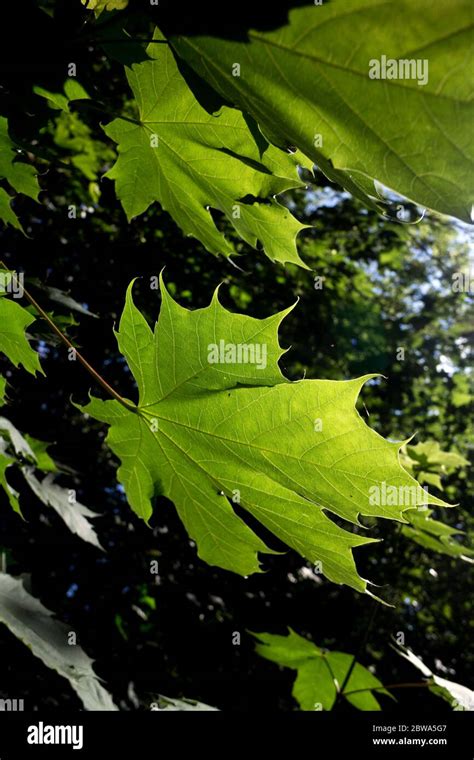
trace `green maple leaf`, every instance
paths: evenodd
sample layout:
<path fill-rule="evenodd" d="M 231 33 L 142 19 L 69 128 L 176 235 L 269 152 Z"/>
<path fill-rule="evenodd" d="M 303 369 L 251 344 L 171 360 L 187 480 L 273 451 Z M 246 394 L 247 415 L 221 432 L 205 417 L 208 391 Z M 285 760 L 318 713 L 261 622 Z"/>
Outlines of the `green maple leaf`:
<path fill-rule="evenodd" d="M 21 193 L 37 201 L 40 189 L 34 167 L 18 160 L 18 150 L 8 134 L 8 123 L 5 117 L 0 116 L 0 179 L 6 179 L 9 184 L 17 193 Z M 0 188 L 0 219 L 23 231 L 20 221 L 12 209 L 10 205 L 12 199 L 4 188 Z"/>
<path fill-rule="evenodd" d="M 465 467 L 470 463 L 466 459 L 456 452 L 449 452 L 442 450 L 438 442 L 434 441 L 425 441 L 414 445 L 406 446 L 406 453 L 410 459 L 410 466 L 420 471 L 421 476 L 426 477 L 426 474 L 432 474 L 433 469 L 437 475 L 452 472 L 460 468 Z"/>
<path fill-rule="evenodd" d="M 155 201 L 159 201 L 185 233 L 197 237 L 210 252 L 227 256 L 235 252 L 234 245 L 217 229 L 208 207 L 221 211 L 243 239 L 254 248 L 259 240 L 269 258 L 283 263 L 290 262 L 305 266 L 297 254 L 295 237 L 305 227 L 273 196 L 290 188 L 303 185 L 297 174 L 297 164 L 312 165 L 300 155 L 283 151 L 268 143 L 259 132 L 255 124 L 238 110 L 224 107 L 212 115 L 199 103 L 180 72 L 168 45 L 155 42 L 146 50 L 151 59 L 127 69 L 127 77 L 136 100 L 138 120 L 116 119 L 105 127 L 106 134 L 118 143 L 118 160 L 106 176 L 116 181 L 116 191 L 129 220 L 144 212 Z M 163 39 L 158 30 L 153 39 Z"/>
<path fill-rule="evenodd" d="M 433 511 L 424 507 L 407 510 L 405 517 L 410 525 L 403 525 L 403 534 L 425 548 L 443 554 L 470 562 L 474 562 L 474 550 L 460 543 L 457 538 L 463 531 L 432 518 Z"/>
<path fill-rule="evenodd" d="M 52 445 L 51 444 L 34 438 L 28 434 L 24 434 L 24 439 L 28 445 L 33 455 L 33 460 L 37 469 L 44 473 L 55 473 L 59 472 L 59 469 L 54 461 L 48 452 L 48 448 Z"/>
<path fill-rule="evenodd" d="M 454 0 L 443 6 L 428 0 L 336 0 L 319 6 L 292 9 L 287 26 L 267 32 L 250 30 L 244 42 L 207 36 L 172 37 L 170 41 L 180 56 L 229 101 L 252 114 L 268 138 L 281 145 L 294 145 L 312 159 L 329 177 L 360 197 L 375 194 L 372 179 L 423 206 L 470 222 L 473 198 L 474 156 L 471 136 L 474 117 L 469 67 L 472 56 L 472 8 L 470 0 Z M 399 61 L 420 61 L 420 71 L 412 78 L 411 63 L 399 69 Z M 383 68 L 382 56 L 397 63 Z M 239 77 L 233 75 L 236 63 L 240 65 Z M 382 78 L 384 72 L 398 78 Z"/>
<path fill-rule="evenodd" d="M 220 305 L 216 291 L 209 307 L 191 312 L 174 302 L 161 281 L 162 307 L 154 332 L 134 304 L 130 286 L 116 339 L 138 385 L 139 403 L 93 400 L 83 410 L 110 425 L 107 442 L 122 462 L 118 474 L 133 510 L 147 522 L 151 517 L 153 496 L 161 493 L 173 501 L 190 536 L 197 542 L 199 556 L 208 563 L 245 575 L 259 570 L 258 553 L 271 551 L 233 509 L 236 504 L 309 561 L 321 563 L 321 571 L 329 579 L 366 592 L 367 582 L 358 575 L 351 549 L 373 540 L 344 530 L 330 518 L 331 514 L 357 526 L 361 514 L 401 521 L 408 504 L 395 506 L 375 505 L 369 494 L 387 482 L 394 487 L 415 489 L 415 503 L 421 503 L 428 496 L 399 464 L 399 444 L 387 441 L 366 426 L 354 406 L 362 385 L 372 376 L 349 381 L 303 380 L 291 383 L 281 373 L 278 362 L 283 352 L 278 342 L 278 326 L 289 310 L 261 320 L 228 312 Z M 429 501 L 443 505 L 439 499 L 429 497 Z M 226 354 L 216 357 L 222 346 Z"/>
<path fill-rule="evenodd" d="M 51 108 L 62 111 L 66 113 L 70 113 L 70 105 L 71 101 L 78 100 L 90 99 L 90 97 L 82 85 L 73 77 L 69 77 L 65 82 L 63 87 L 64 93 L 57 93 L 49 91 L 42 87 L 38 86 L 33 86 L 33 92 L 41 97 L 45 98 L 48 102 Z"/>
<path fill-rule="evenodd" d="M 258 641 L 256 651 L 259 655 L 280 665 L 297 671 L 292 693 L 302 710 L 331 710 L 344 683 L 344 690 L 342 694 L 354 707 L 366 711 L 377 711 L 381 709 L 373 691 L 391 696 L 378 679 L 366 668 L 357 662 L 353 665 L 354 657 L 350 654 L 322 649 L 290 629 L 288 636 L 275 635 L 267 633 L 253 634 Z M 351 667 L 352 670 L 346 684 L 345 681 Z"/>
<path fill-rule="evenodd" d="M 460 543 L 458 537 L 465 532 L 432 518 L 433 511 L 423 506 L 406 511 L 405 516 L 410 525 L 403 526 L 403 534 L 423 547 L 455 558 L 459 558 L 469 562 L 473 561 L 474 551 L 466 546 Z M 442 490 L 441 474 L 449 474 L 468 465 L 469 461 L 456 452 L 448 452 L 441 449 L 438 442 L 430 440 L 413 445 L 406 445 L 401 452 L 401 460 L 404 467 L 422 484 L 426 483 Z"/>
<path fill-rule="evenodd" d="M 5 189 L 0 187 L 0 218 L 5 224 L 9 224 L 14 227 L 23 231 L 21 224 L 17 216 L 11 207 L 12 197 L 7 193 Z"/>
<path fill-rule="evenodd" d="M 6 297 L 5 291 L 2 290 L 0 282 L 0 354 L 4 353 L 16 367 L 22 365 L 24 369 L 34 375 L 38 372 L 44 374 L 40 364 L 38 354 L 31 346 L 25 334 L 26 329 L 35 321 L 36 317 L 23 308 L 15 301 Z"/>

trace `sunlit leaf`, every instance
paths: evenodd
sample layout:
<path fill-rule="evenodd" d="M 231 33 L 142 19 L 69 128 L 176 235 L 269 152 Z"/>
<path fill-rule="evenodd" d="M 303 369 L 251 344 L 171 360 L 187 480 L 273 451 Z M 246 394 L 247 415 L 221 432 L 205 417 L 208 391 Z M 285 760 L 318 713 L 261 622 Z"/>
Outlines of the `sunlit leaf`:
<path fill-rule="evenodd" d="M 116 339 L 136 380 L 139 393 L 138 406 L 93 398 L 83 411 L 110 425 L 107 443 L 122 462 L 117 475 L 135 512 L 147 521 L 151 518 L 154 496 L 161 493 L 173 501 L 190 536 L 197 542 L 199 556 L 209 563 L 245 575 L 259 570 L 258 553 L 271 551 L 234 509 L 236 504 L 309 561 L 321 564 L 321 571 L 328 579 L 366 592 L 367 582 L 357 574 L 351 548 L 371 542 L 370 538 L 349 531 L 364 514 L 403 522 L 405 509 L 424 502 L 428 496 L 398 463 L 400 444 L 387 441 L 366 426 L 354 407 L 361 388 L 370 376 L 350 381 L 303 380 L 291 383 L 281 373 L 278 362 L 283 352 L 278 341 L 278 326 L 289 310 L 261 320 L 227 312 L 215 294 L 209 307 L 190 312 L 175 302 L 161 283 L 162 307 L 154 333 L 133 303 L 130 287 Z M 376 493 L 382 494 L 386 483 L 399 494 L 407 495 L 394 504 L 371 498 Z M 330 514 L 346 520 L 347 531 L 331 520 Z M 441 500 L 429 496 L 429 502 L 444 505 Z"/>
<path fill-rule="evenodd" d="M 278 144 L 296 146 L 330 177 L 357 195 L 375 195 L 373 179 L 418 204 L 470 222 L 474 191 L 474 151 L 471 132 L 474 118 L 470 71 L 472 56 L 472 7 L 469 0 L 453 0 L 443 5 L 426 0 L 336 0 L 289 11 L 289 24 L 272 31 L 249 30 L 245 40 L 223 39 L 213 36 L 177 36 L 170 39 L 177 53 L 228 100 L 253 115 L 266 135 Z"/>
<path fill-rule="evenodd" d="M 40 189 L 34 167 L 21 160 L 17 148 L 8 133 L 8 123 L 6 117 L 0 116 L 0 179 L 6 179 L 8 183 L 15 192 L 24 194 L 37 201 Z M 22 226 L 10 205 L 11 199 L 6 190 L 0 187 L 0 217 L 4 222 L 22 230 Z"/>
<path fill-rule="evenodd" d="M 26 334 L 27 328 L 37 319 L 24 308 L 18 304 L 16 300 L 7 297 L 4 293 L 0 291 L 0 354 L 5 354 L 10 361 L 17 367 L 21 366 L 27 371 L 34 375 L 38 372 L 44 374 L 41 367 L 38 354 L 31 346 Z"/>
<path fill-rule="evenodd" d="M 334 706 L 339 694 L 356 708 L 365 711 L 377 711 L 381 709 L 376 694 L 391 695 L 371 672 L 358 662 L 354 663 L 354 655 L 322 649 L 290 629 L 287 636 L 283 636 L 266 633 L 253 634 L 258 641 L 255 649 L 257 654 L 282 666 L 296 670 L 297 675 L 293 687 L 293 695 L 302 710 L 331 710 Z"/>
<path fill-rule="evenodd" d="M 137 120 L 118 118 L 105 127 L 106 134 L 118 143 L 118 161 L 106 175 L 116 181 L 116 191 L 129 220 L 143 213 L 154 201 L 158 201 L 180 226 L 185 234 L 197 237 L 210 252 L 227 256 L 235 252 L 234 244 L 218 230 L 209 209 L 220 210 L 244 241 L 254 247 L 260 242 L 269 258 L 284 263 L 288 261 L 304 266 L 296 250 L 295 236 L 305 227 L 273 196 L 290 188 L 304 186 L 297 174 L 298 163 L 309 164 L 302 156 L 280 150 L 267 142 L 253 122 L 239 111 L 224 106 L 216 113 L 210 113 L 200 104 L 180 72 L 168 45 L 155 42 L 147 48 L 151 60 L 127 68 L 127 78 L 136 100 Z M 163 39 L 157 30 L 154 40 Z"/>

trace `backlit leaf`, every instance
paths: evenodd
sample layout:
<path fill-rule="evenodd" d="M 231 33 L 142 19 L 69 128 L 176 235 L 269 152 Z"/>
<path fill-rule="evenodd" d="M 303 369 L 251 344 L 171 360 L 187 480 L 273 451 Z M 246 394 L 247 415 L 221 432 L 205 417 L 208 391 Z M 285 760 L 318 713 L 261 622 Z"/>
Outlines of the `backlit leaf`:
<path fill-rule="evenodd" d="M 232 242 L 217 229 L 209 209 L 221 211 L 244 240 L 254 248 L 260 242 L 269 258 L 284 263 L 288 261 L 304 266 L 296 251 L 295 237 L 304 227 L 274 196 L 290 188 L 303 185 L 297 174 L 298 163 L 312 164 L 298 154 L 285 152 L 268 143 L 259 132 L 254 122 L 239 111 L 224 106 L 216 113 L 209 113 L 196 98 L 180 72 L 168 45 L 155 42 L 146 50 L 151 59 L 127 68 L 127 77 L 136 101 L 137 120 L 118 118 L 105 127 L 106 134 L 118 143 L 118 160 L 106 176 L 116 181 L 116 190 L 129 220 L 143 213 L 154 201 L 158 201 L 180 226 L 185 234 L 197 237 L 210 252 L 230 256 L 235 250 Z M 157 30 L 154 40 L 163 39 Z"/>
<path fill-rule="evenodd" d="M 8 132 L 8 123 L 6 117 L 0 116 L 0 179 L 5 179 L 16 193 L 21 193 L 37 201 L 40 189 L 34 167 L 19 159 L 18 151 Z M 11 198 L 4 189 L 0 187 L 0 219 L 22 230 L 21 224 L 10 206 Z"/>
<path fill-rule="evenodd" d="M 250 30 L 245 41 L 197 35 L 170 38 L 175 50 L 224 97 L 252 115 L 268 137 L 278 144 L 296 146 L 331 178 L 359 196 L 375 195 L 373 180 L 426 207 L 470 222 L 474 191 L 474 148 L 472 138 L 474 115 L 472 93 L 472 6 L 470 0 L 452 0 L 444 5 L 427 0 L 336 0 L 289 11 L 289 24 L 272 31 Z"/>
<path fill-rule="evenodd" d="M 331 580 L 366 592 L 368 583 L 357 573 L 351 549 L 373 540 L 349 531 L 362 514 L 404 522 L 404 511 L 427 500 L 443 506 L 443 501 L 429 496 L 399 464 L 399 444 L 385 440 L 366 425 L 354 407 L 362 386 L 371 376 L 349 381 L 303 380 L 291 383 L 281 373 L 278 362 L 283 352 L 278 341 L 278 326 L 289 310 L 261 320 L 228 312 L 219 302 L 216 291 L 209 307 L 191 312 L 176 303 L 161 282 L 162 304 L 159 320 L 153 332 L 133 302 L 130 287 L 117 336 L 119 346 L 135 378 L 139 393 L 138 406 L 93 398 L 83 411 L 111 426 L 106 441 L 122 462 L 117 475 L 135 512 L 147 521 L 151 518 L 154 496 L 161 493 L 173 501 L 189 534 L 197 543 L 199 556 L 209 563 L 245 575 L 259 570 L 258 553 L 271 551 L 233 508 L 237 505 L 312 563 L 320 563 L 322 573 Z M 347 531 L 331 520 L 331 514 L 345 521 Z M 396 500 L 383 497 L 386 492 L 395 491 Z"/>
<path fill-rule="evenodd" d="M 253 634 L 257 640 L 256 649 L 257 654 L 282 666 L 294 669 L 297 673 L 292 693 L 302 710 L 323 710 L 327 711 L 332 709 L 351 668 L 351 672 L 341 696 L 358 709 L 366 711 L 379 711 L 380 706 L 376 696 L 381 693 L 390 696 L 381 683 L 369 670 L 357 662 L 353 665 L 354 655 L 320 648 L 290 629 L 288 636 L 283 636 L 266 633 Z"/>
<path fill-rule="evenodd" d="M 0 295 L 0 353 L 5 354 L 12 363 L 17 367 L 21 366 L 27 371 L 34 375 L 39 372 L 44 375 L 37 352 L 31 346 L 26 335 L 26 329 L 35 321 L 34 317 L 14 300 Z"/>

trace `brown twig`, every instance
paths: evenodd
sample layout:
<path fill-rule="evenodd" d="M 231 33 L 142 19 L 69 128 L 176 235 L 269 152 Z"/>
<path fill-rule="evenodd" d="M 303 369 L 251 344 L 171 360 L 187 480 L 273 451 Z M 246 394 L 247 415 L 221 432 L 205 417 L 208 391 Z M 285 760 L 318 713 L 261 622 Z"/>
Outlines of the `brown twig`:
<path fill-rule="evenodd" d="M 35 299 L 24 286 L 19 283 L 16 273 L 10 270 L 3 261 L 0 261 L 0 266 L 10 274 L 15 277 L 16 282 L 20 284 L 25 297 L 47 323 L 51 329 L 68 348 L 73 350 L 75 355 L 86 370 L 105 391 L 129 411 L 136 412 L 136 407 L 125 399 L 112 388 L 106 381 L 90 364 L 42 308 Z"/>

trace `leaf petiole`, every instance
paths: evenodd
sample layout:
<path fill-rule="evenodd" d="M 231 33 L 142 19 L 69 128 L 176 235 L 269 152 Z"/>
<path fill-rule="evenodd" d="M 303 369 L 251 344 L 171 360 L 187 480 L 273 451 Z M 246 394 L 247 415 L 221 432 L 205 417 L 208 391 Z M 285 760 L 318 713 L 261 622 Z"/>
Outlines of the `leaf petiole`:
<path fill-rule="evenodd" d="M 105 391 L 129 411 L 136 412 L 138 407 L 125 399 L 113 389 L 101 375 L 97 372 L 48 315 L 24 286 L 22 286 L 22 291 L 25 297 L 47 323 L 51 329 L 68 348 L 73 350 L 77 358 L 90 375 L 100 384 Z M 15 272 L 10 270 L 3 261 L 0 261 L 0 266 L 18 281 Z"/>

